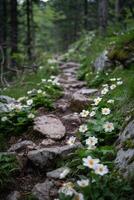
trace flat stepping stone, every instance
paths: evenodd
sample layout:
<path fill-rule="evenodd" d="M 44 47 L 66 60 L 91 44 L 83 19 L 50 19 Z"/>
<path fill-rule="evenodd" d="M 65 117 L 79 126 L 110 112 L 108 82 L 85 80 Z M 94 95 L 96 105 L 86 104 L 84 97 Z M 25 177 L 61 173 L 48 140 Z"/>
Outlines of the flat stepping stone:
<path fill-rule="evenodd" d="M 35 149 L 36 148 L 36 144 L 29 140 L 25 140 L 23 141 L 19 141 L 15 144 L 14 144 L 9 148 L 8 152 L 16 152 L 21 151 L 25 149 Z"/>
<path fill-rule="evenodd" d="M 51 181 L 47 180 L 43 183 L 40 183 L 36 184 L 32 190 L 32 194 L 39 200 L 50 200 L 51 199 L 50 194 L 51 189 L 54 187 L 54 183 Z"/>
<path fill-rule="evenodd" d="M 19 200 L 21 196 L 20 193 L 21 192 L 15 191 L 12 192 L 8 195 L 7 200 Z"/>
<path fill-rule="evenodd" d="M 82 110 L 87 107 L 92 103 L 93 103 L 93 100 L 89 98 L 82 94 L 80 94 L 77 92 L 72 95 L 70 107 L 72 110 L 77 112 Z"/>
<path fill-rule="evenodd" d="M 99 90 L 95 89 L 90 89 L 86 88 L 82 88 L 77 92 L 84 95 L 90 95 L 95 93 Z"/>
<path fill-rule="evenodd" d="M 61 139 L 65 136 L 65 132 L 66 132 L 65 128 L 61 121 L 54 115 L 45 115 L 35 118 L 34 123 L 34 130 L 40 133 L 48 138 L 56 140 L 60 140 Z"/>
<path fill-rule="evenodd" d="M 32 163 L 36 166 L 40 167 L 40 168 L 51 166 L 51 167 L 57 162 L 57 158 L 61 159 L 62 158 L 68 155 L 76 149 L 80 147 L 81 147 L 81 143 L 78 142 L 73 145 L 65 145 L 60 147 L 60 146 L 53 147 L 49 148 L 44 148 L 37 150 L 29 151 L 27 155 L 29 160 L 33 162 Z"/>
<path fill-rule="evenodd" d="M 70 106 L 70 102 L 68 100 L 64 99 L 61 99 L 57 101 L 54 105 L 55 108 L 63 112 L 67 111 L 67 110 Z"/>
<path fill-rule="evenodd" d="M 50 172 L 49 172 L 46 174 L 48 178 L 59 179 L 64 179 L 70 172 L 70 168 L 66 167 L 62 167 L 60 168 L 59 168 Z"/>
<path fill-rule="evenodd" d="M 60 66 L 61 69 L 65 69 L 68 68 L 66 69 L 71 68 L 79 68 L 80 66 L 80 64 L 78 63 L 73 62 L 69 62 L 67 63 L 66 63 Z"/>
<path fill-rule="evenodd" d="M 62 117 L 62 119 L 64 123 L 68 123 L 74 125 L 80 125 L 81 124 L 81 120 L 78 113 L 72 113 L 67 115 L 66 115 Z"/>

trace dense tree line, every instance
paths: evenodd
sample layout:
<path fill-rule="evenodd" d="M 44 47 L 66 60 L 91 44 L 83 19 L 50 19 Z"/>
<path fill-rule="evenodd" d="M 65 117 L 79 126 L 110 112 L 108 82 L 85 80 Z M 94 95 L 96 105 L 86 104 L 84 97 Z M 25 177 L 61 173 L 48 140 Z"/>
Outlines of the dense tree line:
<path fill-rule="evenodd" d="M 50 0 L 46 1 L 36 0 L 0 0 L 0 53 L 1 73 L 8 70 L 14 73 L 17 73 L 18 68 L 24 68 L 24 64 L 25 65 L 32 67 L 35 61 L 36 57 L 36 52 L 39 47 L 43 51 L 53 51 L 59 51 L 67 49 L 69 45 L 78 39 L 84 31 L 96 30 L 100 34 L 104 36 L 107 32 L 109 26 L 121 25 L 124 31 L 127 27 L 127 23 L 130 19 L 134 19 L 134 0 L 129 1 L 127 0 L 59 0 Z"/>

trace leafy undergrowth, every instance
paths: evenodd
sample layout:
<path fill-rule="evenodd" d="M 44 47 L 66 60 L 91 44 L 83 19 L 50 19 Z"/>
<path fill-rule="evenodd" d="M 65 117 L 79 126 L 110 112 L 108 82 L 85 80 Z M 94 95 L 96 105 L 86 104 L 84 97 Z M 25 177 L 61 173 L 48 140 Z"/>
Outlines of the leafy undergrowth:
<path fill-rule="evenodd" d="M 131 39 L 132 34 L 129 38 L 127 32 L 126 35 L 121 36 L 108 37 L 103 40 L 100 38 L 93 39 L 89 46 L 88 57 L 86 53 L 80 60 L 81 62 L 81 67 L 78 76 L 81 80 L 85 79 L 89 87 L 94 87 L 99 88 L 98 97 L 94 98 L 94 103 L 90 106 L 88 110 L 84 110 L 80 113 L 80 117 L 88 119 L 86 123 L 80 126 L 78 135 L 83 145 L 83 147 L 75 152 L 70 158 L 70 160 L 64 160 L 64 165 L 71 167 L 71 174 L 63 185 L 59 191 L 59 200 L 74 200 L 78 199 L 83 200 L 121 200 L 134 199 L 133 186 L 134 177 L 131 177 L 131 181 L 124 179 L 115 166 L 114 161 L 117 153 L 114 144 L 117 139 L 122 128 L 133 118 L 134 114 L 133 105 L 134 107 L 134 71 L 133 66 L 128 66 L 128 68 L 122 69 L 113 65 L 113 69 L 103 72 L 93 72 L 91 67 L 93 62 L 100 53 L 114 44 L 114 48 L 118 47 L 123 48 L 120 46 L 126 44 L 127 38 Z M 70 140 L 70 144 L 74 144 L 76 139 L 77 138 L 71 137 Z M 131 142 L 128 140 L 126 146 L 132 146 Z"/>
<path fill-rule="evenodd" d="M 5 149 L 5 145 L 6 139 L 18 134 L 20 135 L 28 129 L 28 127 L 32 125 L 33 119 L 34 119 L 36 115 L 36 111 L 39 107 L 43 107 L 47 110 L 49 110 L 53 109 L 53 104 L 57 98 L 59 98 L 62 94 L 62 90 L 56 78 L 53 74 L 57 73 L 57 64 L 55 60 L 49 59 L 48 62 L 49 65 L 50 71 L 47 71 L 48 67 L 39 69 L 38 73 L 29 77 L 29 81 L 30 79 L 32 83 L 32 85 L 28 86 L 26 81 L 26 87 L 22 87 L 19 85 L 13 86 L 9 88 L 8 88 L 1 94 L 6 95 L 8 95 L 13 94 L 10 96 L 14 97 L 18 97 L 15 102 L 7 104 L 3 111 L 4 112 L 0 112 L 1 123 L 0 124 L 0 137 L 1 139 L 0 144 L 0 148 L 1 150 Z M 31 88 L 33 85 L 32 89 L 27 91 L 27 86 Z M 24 80 L 28 79 L 27 75 Z M 52 72 L 51 70 L 52 66 L 53 68 Z"/>
<path fill-rule="evenodd" d="M 48 55 L 42 55 L 42 57 L 37 58 L 42 60 L 42 62 L 39 62 L 39 66 L 36 72 L 36 73 L 31 72 L 27 71 L 19 75 L 21 76 L 16 80 L 16 76 L 15 79 L 15 83 L 10 85 L 10 86 L 4 88 L 0 90 L 0 93 L 3 95 L 7 95 L 14 98 L 18 98 L 23 96 L 26 95 L 26 92 L 33 89 L 34 88 L 38 88 L 38 82 L 39 84 L 42 79 L 49 79 L 51 75 L 56 75 L 60 72 L 59 71 L 58 65 L 55 59 L 50 58 L 50 56 Z"/>
<path fill-rule="evenodd" d="M 87 122 L 79 127 L 79 136 L 84 148 L 77 150 L 70 160 L 70 162 L 65 162 L 67 166 L 71 167 L 72 171 L 72 177 L 68 179 L 70 181 L 66 183 L 59 189 L 60 196 L 60 200 L 73 200 L 77 199 L 86 200 L 107 200 L 105 199 L 114 200 L 125 200 L 134 198 L 133 189 L 130 183 L 123 179 L 123 178 L 114 165 L 114 160 L 116 156 L 116 150 L 114 144 L 117 138 L 122 127 L 123 120 L 125 119 L 121 112 L 117 112 L 117 109 L 121 109 L 119 105 L 122 107 L 124 102 L 121 102 L 124 94 L 126 91 L 126 79 L 123 78 L 123 73 L 119 76 L 113 77 L 107 80 L 102 86 L 99 95 L 95 98 L 93 103 L 88 110 L 84 110 L 79 114 L 83 118 L 87 118 Z M 130 87 L 130 94 L 127 87 L 128 96 L 124 97 L 123 101 L 125 101 L 125 98 L 134 98 Z M 73 137 L 69 139 L 72 140 L 72 144 L 76 141 Z M 132 84 L 131 80 L 127 86 L 128 87 Z"/>
<path fill-rule="evenodd" d="M 11 155 L 6 155 L 0 154 L 0 189 L 1 193 L 4 189 L 4 188 L 8 188 L 8 184 L 9 186 L 14 180 L 15 175 L 19 169 L 18 168 L 18 164 L 16 159 L 15 156 Z"/>

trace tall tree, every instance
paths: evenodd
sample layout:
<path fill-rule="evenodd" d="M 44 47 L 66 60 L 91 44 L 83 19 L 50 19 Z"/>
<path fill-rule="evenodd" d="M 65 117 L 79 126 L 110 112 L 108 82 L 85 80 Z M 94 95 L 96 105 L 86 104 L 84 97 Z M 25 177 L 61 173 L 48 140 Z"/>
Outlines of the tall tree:
<path fill-rule="evenodd" d="M 32 41 L 33 43 L 32 39 L 33 41 L 32 34 L 32 29 L 33 15 L 32 0 L 26 0 L 26 8 L 27 22 L 27 51 L 29 62 L 32 60 Z"/>
<path fill-rule="evenodd" d="M 105 35 L 106 33 L 108 21 L 108 0 L 99 0 L 98 13 L 99 11 L 99 30 L 101 35 Z"/>
<path fill-rule="evenodd" d="M 10 39 L 11 55 L 11 61 L 12 65 L 16 65 L 16 63 L 13 57 L 14 57 L 14 54 L 17 53 L 18 49 L 18 17 L 17 4 L 17 0 L 10 0 Z"/>
<path fill-rule="evenodd" d="M 6 57 L 7 59 L 6 54 L 6 49 L 7 43 L 6 45 L 7 41 L 7 0 L 1 0 L 0 5 L 0 45 L 2 52 L 3 50 L 4 56 L 4 63 L 2 64 L 6 64 Z"/>
<path fill-rule="evenodd" d="M 84 0 L 84 27 L 86 31 L 88 28 L 88 0 Z"/>

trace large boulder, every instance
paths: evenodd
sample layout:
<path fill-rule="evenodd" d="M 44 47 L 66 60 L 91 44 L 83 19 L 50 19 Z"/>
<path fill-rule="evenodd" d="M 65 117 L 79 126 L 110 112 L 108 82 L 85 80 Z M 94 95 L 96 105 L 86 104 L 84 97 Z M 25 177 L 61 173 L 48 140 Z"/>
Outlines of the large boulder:
<path fill-rule="evenodd" d="M 21 196 L 20 193 L 21 192 L 15 191 L 12 192 L 8 195 L 7 200 L 19 200 Z"/>
<path fill-rule="evenodd" d="M 9 110 L 8 106 L 7 105 L 7 104 L 14 103 L 17 101 L 15 99 L 8 96 L 0 95 L 0 113 L 3 112 L 8 112 Z"/>
<path fill-rule="evenodd" d="M 132 120 L 126 127 L 124 130 L 120 135 L 117 141 L 116 140 L 116 145 L 117 151 L 118 149 L 116 160 L 115 158 L 115 163 L 119 170 L 123 175 L 125 177 L 130 179 L 134 179 L 134 120 Z"/>
<path fill-rule="evenodd" d="M 112 66 L 112 62 L 110 60 L 107 55 L 108 53 L 106 50 L 104 51 L 98 56 L 93 65 L 94 71 L 104 71 L 102 70 L 108 69 Z"/>
<path fill-rule="evenodd" d="M 51 189 L 54 187 L 54 183 L 51 181 L 47 180 L 43 183 L 39 183 L 35 185 L 32 191 L 33 195 L 39 200 L 51 200 L 50 193 Z"/>
<path fill-rule="evenodd" d="M 8 151 L 11 152 L 17 152 L 22 151 L 26 149 L 35 149 L 36 148 L 36 144 L 29 140 L 22 140 L 24 141 L 19 141 L 11 146 Z"/>
<path fill-rule="evenodd" d="M 51 166 L 51 168 L 53 164 L 55 164 L 58 158 L 64 158 L 62 157 L 66 156 L 72 152 L 79 147 L 81 147 L 81 144 L 79 143 L 75 143 L 75 144 L 71 146 L 69 145 L 67 145 L 59 147 L 59 146 L 48 148 L 44 148 L 37 150 L 29 151 L 28 154 L 28 159 L 35 165 L 40 167 L 41 168 Z"/>
<path fill-rule="evenodd" d="M 93 103 L 93 100 L 88 97 L 84 95 L 79 93 L 80 92 L 75 92 L 73 95 L 72 93 L 71 104 L 70 106 L 71 110 L 78 112 L 79 112 L 87 107 L 92 103 Z"/>
<path fill-rule="evenodd" d="M 15 99 L 8 96 L 0 95 L 0 102 L 9 104 L 10 103 L 16 102 L 15 101 Z"/>
<path fill-rule="evenodd" d="M 48 138 L 56 140 L 62 139 L 65 135 L 65 133 L 66 131 L 64 126 L 60 120 L 54 115 L 42 115 L 44 116 L 40 116 L 36 118 L 35 117 L 34 124 L 34 130 L 47 137 Z"/>
<path fill-rule="evenodd" d="M 59 168 L 55 170 L 48 172 L 46 173 L 48 174 L 46 174 L 48 178 L 57 179 L 64 179 L 70 172 L 70 168 L 66 167 L 62 167 L 60 168 Z"/>

